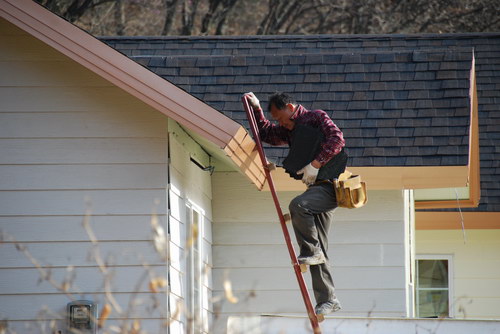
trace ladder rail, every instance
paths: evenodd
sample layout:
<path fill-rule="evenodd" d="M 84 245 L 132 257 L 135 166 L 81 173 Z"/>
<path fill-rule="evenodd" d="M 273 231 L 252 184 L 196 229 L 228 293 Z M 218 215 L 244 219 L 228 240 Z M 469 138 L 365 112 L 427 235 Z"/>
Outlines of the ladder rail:
<path fill-rule="evenodd" d="M 266 157 L 264 151 L 257 126 L 254 112 L 250 106 L 246 96 L 242 96 L 242 101 L 250 124 L 250 128 L 256 144 L 258 151 L 265 173 L 275 206 L 280 222 L 289 254 L 292 261 L 293 267 L 305 305 L 314 333 L 315 334 L 321 334 L 321 329 L 310 298 L 297 258 L 295 250 L 293 246 L 283 213 L 280 204 L 276 191 L 271 173 L 268 167 L 268 162 Z"/>

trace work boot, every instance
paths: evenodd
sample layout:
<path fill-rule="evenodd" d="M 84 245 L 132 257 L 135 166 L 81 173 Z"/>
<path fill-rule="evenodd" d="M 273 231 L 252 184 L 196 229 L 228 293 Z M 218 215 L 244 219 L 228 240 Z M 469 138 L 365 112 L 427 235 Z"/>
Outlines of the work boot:
<path fill-rule="evenodd" d="M 317 315 L 323 315 L 323 316 L 333 312 L 339 311 L 341 309 L 341 305 L 337 298 L 332 301 L 329 301 L 321 303 L 320 303 L 315 307 L 315 311 Z"/>
<path fill-rule="evenodd" d="M 299 256 L 297 259 L 299 263 L 299 264 L 312 265 L 317 265 L 322 264 L 326 262 L 325 256 L 324 255 L 322 251 L 311 256 Z"/>

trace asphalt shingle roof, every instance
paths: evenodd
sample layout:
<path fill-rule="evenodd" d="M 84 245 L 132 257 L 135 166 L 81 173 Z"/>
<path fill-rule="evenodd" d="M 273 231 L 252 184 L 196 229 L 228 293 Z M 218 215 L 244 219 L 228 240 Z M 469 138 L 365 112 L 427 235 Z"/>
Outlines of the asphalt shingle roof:
<path fill-rule="evenodd" d="M 218 37 L 102 38 L 103 41 L 242 124 L 248 125 L 241 103 L 241 94 L 248 91 L 256 92 L 266 110 L 268 95 L 276 91 L 289 92 L 308 109 L 318 108 L 327 111 L 345 134 L 351 166 L 424 166 L 466 165 L 468 157 L 469 93 L 469 73 L 474 52 L 476 63 L 476 72 L 479 107 L 482 200 L 478 211 L 500 211 L 500 34 L 484 34 L 409 35 L 291 36 Z M 288 154 L 285 148 L 266 147 L 266 154 L 278 163 Z"/>

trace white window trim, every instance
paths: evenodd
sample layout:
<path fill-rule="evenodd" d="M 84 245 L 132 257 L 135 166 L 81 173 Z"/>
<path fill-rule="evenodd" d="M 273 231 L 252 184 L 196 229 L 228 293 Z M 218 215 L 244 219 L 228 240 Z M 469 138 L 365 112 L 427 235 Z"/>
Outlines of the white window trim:
<path fill-rule="evenodd" d="M 417 254 L 415 257 L 415 261 L 422 260 L 448 260 L 448 292 L 449 314 L 449 318 L 454 318 L 454 262 L 454 258 L 453 254 Z M 417 314 L 418 305 L 415 305 L 415 311 Z M 415 290 L 417 289 L 417 285 L 415 283 Z M 415 302 L 416 304 L 417 299 L 416 297 Z M 416 262 L 415 265 L 416 268 Z"/>
<path fill-rule="evenodd" d="M 195 334 L 202 333 L 204 329 L 206 320 L 204 315 L 203 304 L 203 282 L 202 278 L 203 268 L 203 246 L 204 222 L 205 210 L 187 198 L 186 203 L 186 208 L 191 211 L 190 215 L 187 220 L 186 229 L 186 237 L 191 233 L 192 216 L 192 212 L 196 211 L 198 215 L 198 233 L 197 237 L 198 251 L 198 258 L 199 262 L 196 264 L 197 268 L 191 268 L 191 262 L 185 264 L 190 267 L 190 268 L 186 267 L 186 270 L 195 270 L 189 274 L 198 276 L 198 294 L 199 292 L 198 300 L 193 300 L 193 292 L 194 276 L 190 278 L 189 286 L 186 288 L 190 290 L 186 292 L 191 299 L 188 304 L 190 309 L 188 310 L 192 317 L 195 315 L 193 311 L 196 311 L 196 316 L 197 325 L 193 324 L 191 327 L 191 333 Z M 189 253 L 188 258 L 189 260 L 193 253 L 193 245 L 191 248 L 185 250 Z M 197 326 L 199 331 L 194 331 Z"/>

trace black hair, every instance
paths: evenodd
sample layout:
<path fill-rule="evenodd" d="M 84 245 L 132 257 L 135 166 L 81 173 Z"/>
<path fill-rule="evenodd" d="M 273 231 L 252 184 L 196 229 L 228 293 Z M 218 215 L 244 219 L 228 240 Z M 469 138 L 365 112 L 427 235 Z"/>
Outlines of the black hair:
<path fill-rule="evenodd" d="M 268 106 L 268 110 L 270 111 L 271 110 L 271 106 L 274 105 L 277 109 L 281 109 L 280 110 L 285 108 L 287 104 L 291 103 L 293 104 L 295 103 L 291 95 L 281 92 L 276 92 L 269 97 Z"/>

